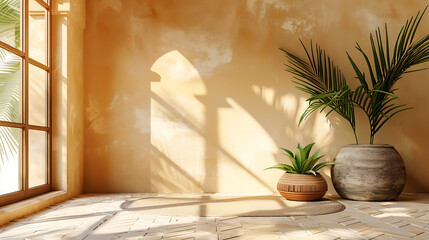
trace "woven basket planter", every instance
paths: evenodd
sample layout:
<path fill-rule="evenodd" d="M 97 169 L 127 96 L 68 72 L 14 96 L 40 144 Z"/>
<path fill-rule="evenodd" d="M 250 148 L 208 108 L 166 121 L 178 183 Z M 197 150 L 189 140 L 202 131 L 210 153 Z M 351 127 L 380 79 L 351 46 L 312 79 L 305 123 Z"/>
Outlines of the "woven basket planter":
<path fill-rule="evenodd" d="M 288 200 L 299 201 L 309 201 L 321 199 L 327 191 L 327 183 L 321 174 L 317 174 L 316 176 L 308 174 L 296 174 L 284 173 L 279 180 L 277 186 L 278 191 L 282 196 Z"/>

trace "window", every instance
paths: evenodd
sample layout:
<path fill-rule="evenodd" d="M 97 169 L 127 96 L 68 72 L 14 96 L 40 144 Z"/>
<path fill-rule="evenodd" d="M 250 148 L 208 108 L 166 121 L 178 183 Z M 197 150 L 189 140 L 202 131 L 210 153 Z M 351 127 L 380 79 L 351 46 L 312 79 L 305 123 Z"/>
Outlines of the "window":
<path fill-rule="evenodd" d="M 51 15 L 49 1 L 43 0 L 0 0 L 0 206 L 47 192 L 51 190 L 50 170 L 51 122 L 50 100 L 51 62 L 50 58 Z"/>

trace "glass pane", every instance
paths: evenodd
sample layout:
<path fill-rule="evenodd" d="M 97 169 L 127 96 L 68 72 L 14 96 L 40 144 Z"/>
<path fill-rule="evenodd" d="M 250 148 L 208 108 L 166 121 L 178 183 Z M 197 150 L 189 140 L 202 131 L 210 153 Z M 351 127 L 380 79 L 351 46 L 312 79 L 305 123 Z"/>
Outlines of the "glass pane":
<path fill-rule="evenodd" d="M 29 3 L 29 57 L 41 63 L 46 64 L 47 60 L 47 11 L 38 3 L 34 0 L 30 0 Z"/>
<path fill-rule="evenodd" d="M 32 125 L 47 126 L 47 73 L 46 71 L 32 65 L 30 65 L 29 70 L 29 123 Z"/>
<path fill-rule="evenodd" d="M 21 58 L 5 50 L 0 49 L 0 121 L 17 122 L 21 122 L 21 110 L 20 112 L 21 103 L 20 99 L 21 95 Z"/>
<path fill-rule="evenodd" d="M 4 194 L 13 192 L 21 190 L 21 160 L 21 152 L 20 150 L 22 134 L 22 130 L 17 128 L 4 127 L 0 127 L 0 194 Z"/>
<path fill-rule="evenodd" d="M 41 131 L 30 130 L 29 133 L 29 188 L 48 183 L 47 182 L 47 132 Z"/>
<path fill-rule="evenodd" d="M 4 42 L 16 48 L 21 49 L 21 18 L 20 14 L 21 6 L 21 0 L 0 0 L 0 41 Z"/>

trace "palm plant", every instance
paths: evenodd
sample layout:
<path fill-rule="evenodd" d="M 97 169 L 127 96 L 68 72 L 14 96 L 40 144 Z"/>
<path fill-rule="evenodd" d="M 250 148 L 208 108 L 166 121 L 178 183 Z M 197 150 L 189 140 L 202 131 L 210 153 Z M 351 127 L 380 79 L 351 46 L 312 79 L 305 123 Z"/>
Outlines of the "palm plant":
<path fill-rule="evenodd" d="M 348 58 L 356 74 L 356 78 L 360 81 L 360 85 L 354 90 L 350 89 L 343 74 L 322 49 L 316 44 L 314 49 L 313 42 L 308 50 L 301 40 L 308 62 L 281 48 L 287 59 L 286 70 L 294 75 L 294 81 L 298 86 L 297 88 L 311 95 L 309 99 L 309 105 L 300 118 L 299 124 L 316 110 L 320 109 L 320 113 L 328 107 L 327 116 L 335 111 L 348 122 L 352 128 L 357 144 L 358 140 L 356 133 L 355 116 L 355 107 L 362 109 L 368 119 L 370 127 L 370 143 L 373 144 L 375 135 L 387 121 L 400 112 L 411 109 L 404 104 L 397 104 L 398 97 L 394 94 L 397 89 L 393 88 L 395 84 L 405 74 L 426 69 L 408 70 L 414 66 L 429 61 L 429 33 L 415 41 L 415 34 L 427 7 L 422 13 L 418 12 L 416 16 L 409 19 L 401 29 L 396 39 L 394 46 L 389 45 L 389 35 L 386 23 L 384 33 L 378 28 L 374 34 L 370 34 L 370 41 L 371 51 L 369 55 L 364 52 L 360 45 L 356 43 L 356 48 L 362 55 L 365 60 L 368 69 L 369 75 L 362 71 L 347 52 Z"/>
<path fill-rule="evenodd" d="M 20 64 L 21 58 L 0 48 L 0 120 L 3 121 L 15 122 L 19 121 L 19 113 L 20 75 Z M 20 45 L 20 10 L 21 0 L 0 0 L 0 41 L 8 44 L 19 49 Z M 9 157 L 15 157 L 18 152 L 19 144 L 19 135 L 16 134 L 12 128 L 1 127 L 0 130 L 0 159 L 3 164 Z"/>
<path fill-rule="evenodd" d="M 299 144 L 298 145 L 295 152 L 295 156 L 290 150 L 284 148 L 280 148 L 285 152 L 283 154 L 287 156 L 293 165 L 283 164 L 278 164 L 271 167 L 266 168 L 265 170 L 270 169 L 279 169 L 289 173 L 300 174 L 311 174 L 316 175 L 318 170 L 326 166 L 330 165 L 337 164 L 336 162 L 323 162 L 316 165 L 316 164 L 321 158 L 326 155 L 320 155 L 321 149 L 317 150 L 314 154 L 310 156 L 311 150 L 315 143 L 311 143 L 303 147 Z"/>

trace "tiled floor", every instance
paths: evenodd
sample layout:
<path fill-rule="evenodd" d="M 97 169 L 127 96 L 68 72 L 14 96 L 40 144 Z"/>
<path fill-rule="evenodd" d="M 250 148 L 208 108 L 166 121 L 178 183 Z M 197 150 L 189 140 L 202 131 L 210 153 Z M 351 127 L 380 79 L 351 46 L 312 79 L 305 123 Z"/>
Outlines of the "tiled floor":
<path fill-rule="evenodd" d="M 0 228 L 0 239 L 103 239 L 164 239 L 177 240 L 193 239 L 197 240 L 210 239 L 290 239 L 294 240 L 307 239 L 414 239 L 429 240 L 429 200 L 429 194 L 409 195 L 404 197 L 413 201 L 377 202 L 362 202 L 343 200 L 339 200 L 346 205 L 346 210 L 338 213 L 325 215 L 302 217 L 231 217 L 227 218 L 217 217 L 179 217 L 143 215 L 137 211 L 126 211 L 121 208 L 121 204 L 127 200 L 136 197 L 143 196 L 143 194 L 116 194 L 114 195 L 84 195 L 9 224 Z"/>

